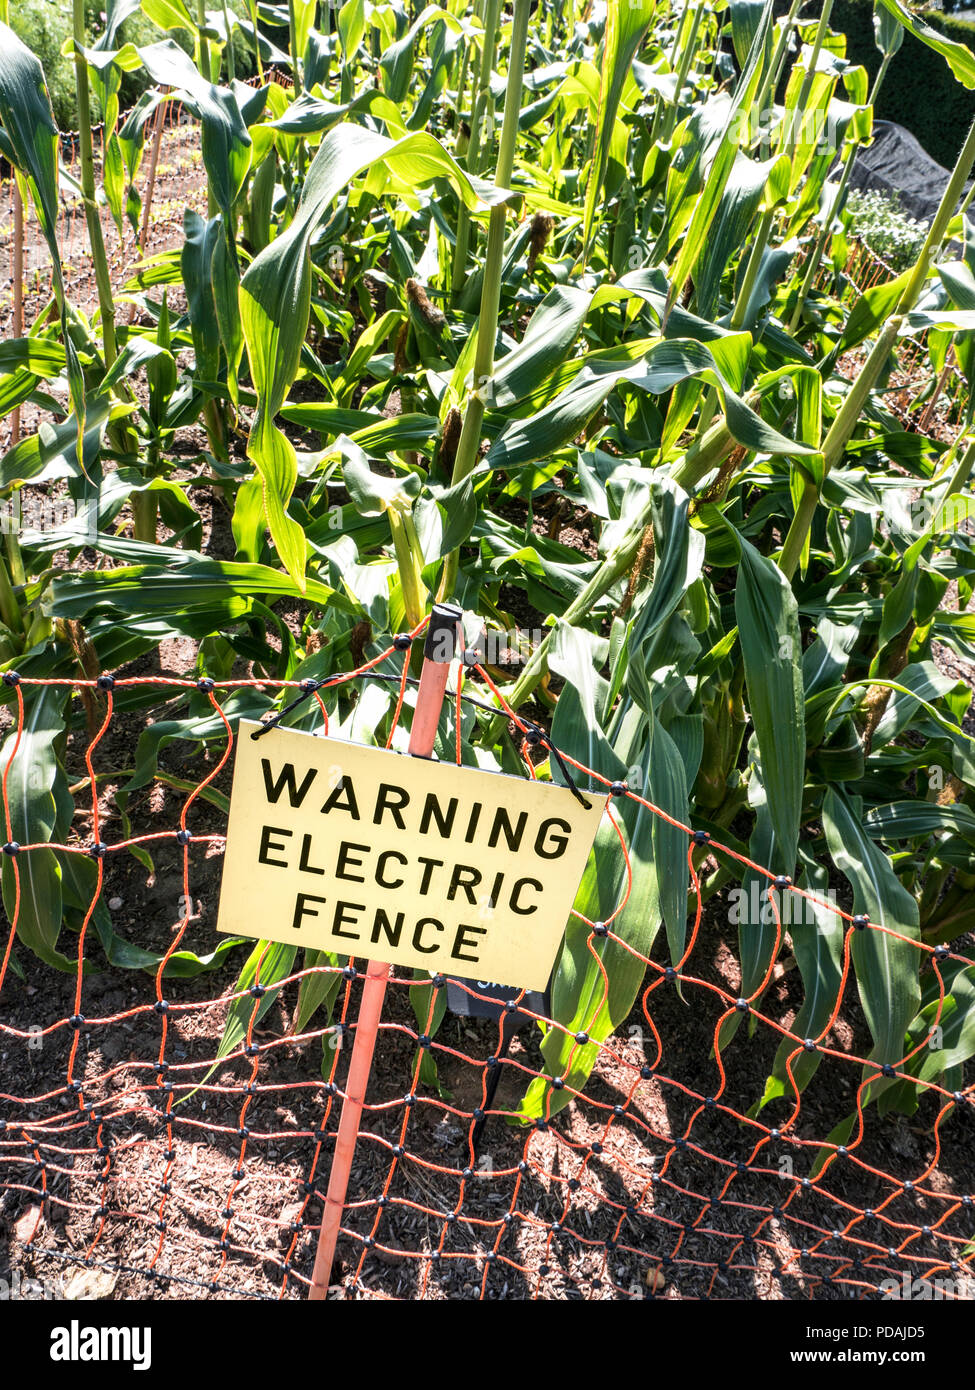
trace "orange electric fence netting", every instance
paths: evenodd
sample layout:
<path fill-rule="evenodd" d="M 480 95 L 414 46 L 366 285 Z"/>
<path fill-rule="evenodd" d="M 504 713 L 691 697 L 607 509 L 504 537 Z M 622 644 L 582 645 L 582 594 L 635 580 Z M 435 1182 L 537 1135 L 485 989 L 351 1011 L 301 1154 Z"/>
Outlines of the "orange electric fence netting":
<path fill-rule="evenodd" d="M 600 940 L 614 940 L 646 963 L 635 1010 L 603 1042 L 584 1093 L 544 1070 L 534 1026 L 509 1043 L 511 1010 L 566 1033 L 519 995 L 498 1019 L 442 1016 L 445 982 L 392 975 L 331 1281 L 349 1297 L 827 1297 L 971 1297 L 975 1205 L 970 1194 L 971 1095 L 919 1083 L 904 1067 L 926 1043 L 885 1069 L 861 1054 L 850 946 L 855 931 L 892 932 L 837 909 L 845 924 L 841 986 L 827 1026 L 808 1040 L 788 1030 L 800 994 L 778 959 L 789 919 L 778 904 L 810 897 L 698 830 L 686 831 L 693 908 L 681 959 L 648 958 L 620 940 L 613 927 L 634 885 L 628 856 L 624 894 L 604 922 L 589 922 L 588 950 L 598 962 Z M 229 770 L 235 737 L 224 704 L 242 687 L 314 697 L 328 729 L 321 688 L 379 674 L 374 668 L 402 653 L 402 671 L 392 678 L 397 722 L 406 702 L 409 655 L 402 640 L 354 671 L 317 682 L 102 677 L 99 681 L 46 681 L 6 674 L 14 716 L 1 775 L 12 903 L 0 973 L 0 1213 L 9 1244 L 0 1261 L 58 1292 L 72 1279 L 120 1297 L 303 1297 L 308 1291 L 365 962 L 315 963 L 274 981 L 274 1010 L 261 1011 L 272 946 L 264 946 L 247 989 L 209 979 L 168 974 L 188 948 L 213 950 L 216 937 L 202 925 L 194 875 L 213 872 L 223 846 L 214 785 Z M 201 690 L 225 731 L 202 777 L 172 813 L 152 803 L 145 833 L 102 836 L 120 819 L 107 810 L 96 767 L 123 693 L 141 685 L 173 697 Z M 64 843 L 13 844 L 9 785 L 33 697 L 52 684 L 102 702 L 83 751 L 88 801 L 81 832 Z M 106 970 L 93 944 L 95 913 L 119 864 L 135 853 L 163 878 L 162 856 L 172 856 L 181 912 L 154 970 Z M 93 859 L 95 885 L 77 934 L 75 974 L 57 973 L 17 946 L 25 855 L 52 853 Z M 737 997 L 733 954 L 715 934 L 699 881 L 712 848 L 765 878 L 777 943 L 765 978 L 749 998 Z M 773 1052 L 790 1040 L 788 1072 L 802 1052 L 817 1048 L 822 1064 L 807 1092 L 780 1100 L 773 1119 L 755 1108 Z M 459 666 L 450 746 L 461 761 L 460 705 L 467 682 L 512 719 L 531 775 L 533 746 L 551 747 L 538 727 L 509 709 L 483 666 Z M 918 1087 L 922 1124 L 878 1118 L 863 1094 L 881 1073 Z M 296 1034 L 287 1025 L 303 980 L 307 989 L 338 981 L 331 1017 Z M 537 1118 L 516 1126 L 506 1118 L 533 1079 L 549 1081 Z M 609 807 L 636 792 L 564 757 L 579 785 L 610 791 Z M 944 963 L 963 958 L 912 940 L 938 984 L 937 1027 L 945 1005 Z M 253 1000 L 240 1040 L 222 1057 L 217 1051 L 230 1005 Z M 594 1029 L 611 983 L 600 960 L 601 989 L 590 1003 Z M 830 1140 L 829 1128 L 848 1111 L 856 1113 L 850 1135 Z M 244 943 L 224 963 L 235 981 L 251 944 Z M 420 1078 L 430 1058 L 437 1063 L 439 1087 Z M 572 1036 L 573 1053 L 594 1043 L 584 1028 Z M 476 980 L 461 988 L 484 999 Z"/>

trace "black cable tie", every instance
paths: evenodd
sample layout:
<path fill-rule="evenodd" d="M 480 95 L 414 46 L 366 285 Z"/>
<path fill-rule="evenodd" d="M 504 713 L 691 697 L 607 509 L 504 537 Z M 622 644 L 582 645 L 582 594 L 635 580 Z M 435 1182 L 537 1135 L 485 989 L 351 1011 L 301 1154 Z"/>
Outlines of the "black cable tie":
<path fill-rule="evenodd" d="M 325 680 L 319 681 L 310 680 L 303 682 L 306 686 L 298 696 L 271 718 L 261 724 L 260 728 L 252 732 L 250 736 L 253 739 L 258 739 L 280 723 L 283 718 L 304 703 L 316 691 L 329 683 Z"/>
<path fill-rule="evenodd" d="M 539 726 L 528 720 L 521 720 L 526 732 L 532 731 L 537 735 L 539 744 L 548 750 L 555 758 L 568 787 L 586 811 L 592 809 L 592 804 L 586 800 L 577 786 L 560 750 L 554 745 L 546 732 Z"/>

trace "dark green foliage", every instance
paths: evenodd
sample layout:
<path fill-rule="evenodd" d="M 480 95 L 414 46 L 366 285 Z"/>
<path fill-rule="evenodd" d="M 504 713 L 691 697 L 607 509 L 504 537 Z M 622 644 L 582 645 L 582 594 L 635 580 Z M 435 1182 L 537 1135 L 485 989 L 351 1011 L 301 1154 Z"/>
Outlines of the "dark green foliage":
<path fill-rule="evenodd" d="M 950 169 L 956 159 L 972 117 L 973 94 L 954 79 L 944 59 L 908 34 L 892 63 L 877 104 L 877 118 L 897 122 L 911 131 L 933 158 Z M 835 0 L 831 17 L 831 29 L 847 35 L 847 58 L 867 68 L 872 78 L 879 67 L 880 56 L 873 40 L 873 0 Z M 950 38 L 975 50 L 975 24 L 925 10 L 924 21 Z"/>
<path fill-rule="evenodd" d="M 13 0 L 10 9 L 10 26 L 39 58 L 44 69 L 56 122 L 61 131 L 74 131 L 78 128 L 74 65 L 72 59 L 61 54 L 62 47 L 72 34 L 72 14 L 70 0 Z M 160 37 L 159 28 L 137 11 L 121 25 L 119 44 L 129 42 L 138 46 L 157 42 Z M 123 76 L 121 94 L 122 110 L 131 107 L 148 84 L 148 78 L 143 69 Z M 253 60 L 245 40 L 235 30 L 234 51 L 237 75 L 246 78 L 253 70 Z M 102 6 L 93 0 L 86 0 L 85 8 L 87 33 L 90 39 L 96 38 L 104 26 Z M 192 47 L 188 33 L 174 29 L 168 35 L 189 53 Z M 247 16 L 245 0 L 233 0 L 228 6 L 232 12 Z M 101 118 L 93 95 L 91 105 L 91 120 L 97 123 Z"/>
<path fill-rule="evenodd" d="M 10 7 L 10 24 L 15 33 L 31 48 L 43 66 L 56 122 L 61 130 L 77 130 L 75 81 L 73 61 L 61 54 L 62 45 L 72 36 L 72 17 L 70 4 L 57 3 L 53 0 L 15 0 Z M 86 7 L 86 20 L 90 26 L 95 17 L 94 4 Z M 96 103 L 92 100 L 92 120 L 97 119 Z"/>

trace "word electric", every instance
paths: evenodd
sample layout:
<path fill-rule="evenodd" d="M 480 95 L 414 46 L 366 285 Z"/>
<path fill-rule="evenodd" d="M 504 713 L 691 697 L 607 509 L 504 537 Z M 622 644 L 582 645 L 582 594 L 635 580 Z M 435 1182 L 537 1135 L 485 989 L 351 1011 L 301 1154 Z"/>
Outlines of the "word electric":
<path fill-rule="evenodd" d="M 565 788 L 406 756 L 278 728 L 256 740 L 249 736 L 260 727 L 243 721 L 237 747 L 218 931 L 455 973 L 471 967 L 499 982 L 544 988 L 605 806 L 605 796 L 586 793 L 582 800 Z"/>

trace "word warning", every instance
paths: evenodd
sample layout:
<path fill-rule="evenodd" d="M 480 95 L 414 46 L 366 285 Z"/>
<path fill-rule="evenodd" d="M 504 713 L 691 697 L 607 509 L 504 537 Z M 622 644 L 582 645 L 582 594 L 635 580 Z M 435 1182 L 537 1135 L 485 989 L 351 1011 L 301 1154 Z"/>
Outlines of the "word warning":
<path fill-rule="evenodd" d="M 588 809 L 569 789 L 277 728 L 254 740 L 258 724 L 240 721 L 217 931 L 541 990 L 546 986 L 607 798 L 585 792 Z"/>

